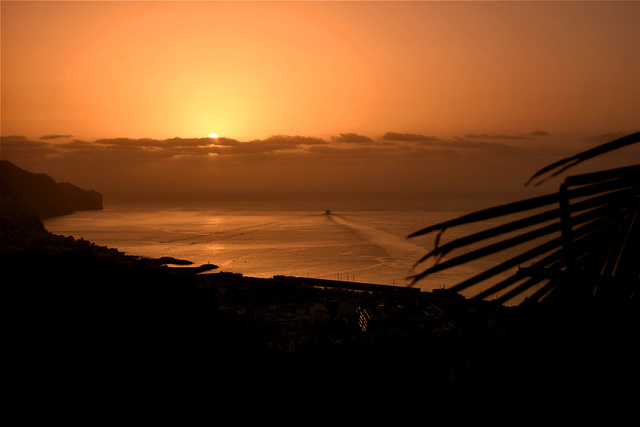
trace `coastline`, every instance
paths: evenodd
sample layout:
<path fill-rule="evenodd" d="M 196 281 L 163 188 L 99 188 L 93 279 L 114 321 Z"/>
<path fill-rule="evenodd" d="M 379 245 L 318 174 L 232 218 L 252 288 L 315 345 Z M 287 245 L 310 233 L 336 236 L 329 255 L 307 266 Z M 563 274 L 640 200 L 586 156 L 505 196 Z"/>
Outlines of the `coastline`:
<path fill-rule="evenodd" d="M 358 365 L 361 374 L 369 375 L 372 362 L 380 372 L 404 373 L 439 386 L 463 387 L 488 382 L 510 386 L 607 379 L 618 382 L 632 364 L 625 359 L 633 355 L 625 340 L 613 341 L 610 326 L 614 319 L 599 324 L 605 314 L 593 318 L 569 306 L 533 316 L 522 307 L 504 307 L 488 302 L 468 300 L 445 290 L 430 292 L 405 287 L 277 275 L 267 279 L 215 270 L 213 264 L 191 267 L 189 261 L 170 258 L 148 259 L 127 254 L 80 239 L 51 234 L 36 217 L 20 214 L 9 218 L 3 208 L 0 262 L 10 307 L 10 338 L 20 363 L 36 364 L 40 355 L 74 373 L 108 364 L 126 369 L 137 366 L 177 369 L 186 363 L 195 369 L 211 369 L 211 357 L 230 366 L 249 359 L 264 367 L 264 363 L 276 363 L 281 368 L 309 372 L 311 360 L 339 368 L 348 363 L 366 359 L 367 365 Z M 609 343 L 599 351 L 590 350 L 593 340 Z M 615 375 L 611 374 L 613 354 L 619 359 Z M 81 362 L 72 356 L 79 353 L 91 355 Z M 553 348 L 555 358 L 543 356 Z M 405 364 L 406 360 L 420 360 L 419 364 Z M 627 330 L 617 330 L 616 335 L 624 335 Z"/>
<path fill-rule="evenodd" d="M 227 208 L 181 209 L 171 204 L 163 208 L 157 207 L 134 209 L 109 209 L 99 212 L 86 212 L 44 223 L 55 233 L 80 237 L 119 249 L 127 253 L 156 258 L 168 254 L 175 257 L 190 260 L 199 265 L 212 262 L 223 270 L 258 277 L 270 277 L 277 275 L 355 280 L 362 282 L 392 285 L 400 285 L 408 283 L 413 261 L 424 255 L 431 242 L 408 241 L 405 236 L 425 221 L 437 220 L 446 214 L 422 214 L 400 211 L 337 211 L 333 219 L 343 216 L 346 220 L 340 222 L 332 221 L 321 211 L 304 210 L 292 212 L 280 209 L 274 204 L 266 211 Z M 426 281 L 420 285 L 426 288 L 441 287 L 447 283 L 432 283 Z"/>

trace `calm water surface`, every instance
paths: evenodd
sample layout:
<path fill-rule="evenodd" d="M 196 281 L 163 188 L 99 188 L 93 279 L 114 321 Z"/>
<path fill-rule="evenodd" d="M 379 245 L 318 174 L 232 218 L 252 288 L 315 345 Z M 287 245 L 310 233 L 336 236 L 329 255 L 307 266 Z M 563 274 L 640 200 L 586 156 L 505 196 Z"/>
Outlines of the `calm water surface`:
<path fill-rule="evenodd" d="M 406 239 L 407 235 L 425 226 L 458 216 L 462 212 L 437 212 L 368 210 L 333 211 L 330 215 L 312 210 L 283 210 L 277 206 L 257 209 L 237 208 L 155 206 L 139 207 L 123 205 L 108 207 L 101 211 L 85 211 L 46 220 L 45 227 L 53 233 L 88 240 L 100 245 L 115 248 L 129 254 L 150 257 L 170 256 L 191 261 L 196 265 L 211 263 L 220 267 L 212 272 L 225 271 L 256 277 L 271 277 L 278 274 L 402 286 L 408 284 L 408 276 L 415 272 L 412 268 L 417 260 L 433 247 L 433 236 L 417 239 Z M 489 259 L 451 271 L 439 273 L 418 283 L 425 290 L 450 286 L 491 265 L 493 261 Z"/>

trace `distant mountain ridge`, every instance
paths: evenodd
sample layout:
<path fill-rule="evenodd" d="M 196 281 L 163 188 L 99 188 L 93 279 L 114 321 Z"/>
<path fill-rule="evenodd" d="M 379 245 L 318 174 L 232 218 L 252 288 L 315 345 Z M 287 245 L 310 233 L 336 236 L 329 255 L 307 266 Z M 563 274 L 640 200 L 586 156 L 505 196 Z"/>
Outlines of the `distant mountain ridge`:
<path fill-rule="evenodd" d="M 41 219 L 68 214 L 81 210 L 103 210 L 103 195 L 95 190 L 86 190 L 65 182 L 58 183 L 51 177 L 45 174 L 37 174 L 22 169 L 8 161 L 0 161 L 0 195 L 4 198 L 10 198 L 22 211 L 36 216 Z"/>

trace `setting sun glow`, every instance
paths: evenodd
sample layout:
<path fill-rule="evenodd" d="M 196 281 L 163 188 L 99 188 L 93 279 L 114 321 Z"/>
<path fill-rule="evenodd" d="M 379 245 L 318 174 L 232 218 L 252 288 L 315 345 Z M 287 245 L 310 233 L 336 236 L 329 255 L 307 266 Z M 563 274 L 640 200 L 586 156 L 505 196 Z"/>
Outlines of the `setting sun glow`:
<path fill-rule="evenodd" d="M 315 203 L 321 195 L 356 200 L 359 194 L 391 206 L 391 199 L 445 209 L 488 204 L 488 198 L 519 192 L 534 170 L 597 143 L 638 131 L 640 56 L 632 53 L 640 41 L 640 2 L 605 1 L 525 2 L 448 1 L 234 2 L 210 1 L 2 1 L 1 159 L 104 194 L 106 198 L 137 192 L 155 197 L 209 197 L 213 194 L 285 194 L 288 201 L 295 195 Z M 322 210 L 339 207 L 318 202 Z M 632 161 L 628 153 L 620 161 Z"/>

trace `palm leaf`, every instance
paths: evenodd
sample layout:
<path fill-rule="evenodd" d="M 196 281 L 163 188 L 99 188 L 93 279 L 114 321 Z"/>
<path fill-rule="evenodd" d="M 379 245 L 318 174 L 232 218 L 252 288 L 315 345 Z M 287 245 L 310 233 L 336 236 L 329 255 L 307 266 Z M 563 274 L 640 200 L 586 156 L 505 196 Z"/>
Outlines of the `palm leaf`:
<path fill-rule="evenodd" d="M 436 232 L 435 247 L 416 262 L 414 269 L 433 257 L 434 264 L 410 277 L 412 285 L 432 274 L 473 262 L 490 255 L 496 256 L 502 253 L 512 253 L 509 258 L 451 287 L 450 292 L 476 291 L 474 298 L 496 300 L 502 303 L 525 296 L 531 300 L 541 300 L 576 281 L 578 276 L 587 278 L 588 286 L 597 287 L 603 278 L 627 278 L 638 279 L 640 269 L 634 259 L 640 250 L 639 235 L 640 165 L 631 166 L 567 177 L 558 192 L 485 209 L 426 227 L 411 234 L 412 238 Z M 550 178 L 585 160 L 640 141 L 640 133 L 635 133 L 549 165 L 534 174 L 527 184 L 551 172 Z M 441 245 L 445 230 L 513 215 L 524 216 L 513 220 L 508 220 L 484 230 L 468 234 Z M 532 263 L 524 275 L 520 269 L 503 279 L 498 278 L 527 262 Z M 497 278 L 498 283 L 486 285 L 487 280 Z"/>
<path fill-rule="evenodd" d="M 529 179 L 525 185 L 528 185 L 538 178 L 554 170 L 557 170 L 547 178 L 539 180 L 535 185 L 539 185 L 547 179 L 556 176 L 570 168 L 582 162 L 605 153 L 622 148 L 640 141 L 640 132 L 637 132 L 607 143 L 603 144 L 570 157 L 565 158 L 543 168 L 537 172 Z"/>

